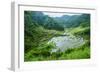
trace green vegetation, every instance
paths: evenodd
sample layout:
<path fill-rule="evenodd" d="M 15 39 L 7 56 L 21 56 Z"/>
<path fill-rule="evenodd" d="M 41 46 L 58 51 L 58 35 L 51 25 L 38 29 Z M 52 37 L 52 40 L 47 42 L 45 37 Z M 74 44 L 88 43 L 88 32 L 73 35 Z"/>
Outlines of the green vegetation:
<path fill-rule="evenodd" d="M 69 49 L 65 51 L 59 59 L 83 59 L 90 58 L 90 47 L 88 47 L 87 42 L 86 44 L 78 48 Z"/>
<path fill-rule="evenodd" d="M 26 54 L 25 55 L 25 60 L 28 61 L 37 61 L 50 60 L 59 60 L 72 59 L 83 59 L 90 58 L 90 48 L 87 44 L 87 43 L 82 46 L 78 48 L 72 48 L 71 50 L 71 48 L 67 50 L 64 52 L 60 52 L 60 51 L 52 53 L 50 52 L 51 48 L 55 47 L 55 45 L 51 43 L 52 44 L 46 44 L 41 47 L 38 48 L 38 50 L 32 50 Z"/>
<path fill-rule="evenodd" d="M 44 15 L 43 12 L 35 11 L 25 11 L 24 14 L 24 43 L 25 43 L 24 46 L 25 47 L 24 50 L 24 61 L 36 61 L 53 60 L 58 60 L 75 59 L 86 59 L 90 58 L 90 15 L 88 14 L 72 15 L 73 16 L 64 15 L 60 17 L 51 17 L 47 15 Z M 50 43 L 47 42 L 54 37 L 60 36 L 64 35 L 65 32 L 77 37 L 83 37 L 86 42 L 81 46 L 77 48 L 70 48 L 66 50 L 63 52 L 62 53 L 59 49 L 57 52 L 52 52 L 51 53 L 52 49 L 57 48 L 55 43 L 52 42 Z"/>

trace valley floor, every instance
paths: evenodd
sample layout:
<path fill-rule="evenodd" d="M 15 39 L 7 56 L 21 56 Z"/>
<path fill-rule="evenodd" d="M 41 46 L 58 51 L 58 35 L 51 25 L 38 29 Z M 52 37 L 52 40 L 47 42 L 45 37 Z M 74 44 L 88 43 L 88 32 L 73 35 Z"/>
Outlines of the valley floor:
<path fill-rule="evenodd" d="M 56 52 L 51 53 L 51 50 L 57 46 L 53 43 L 49 43 L 48 45 L 48 41 L 54 37 L 63 36 L 68 35 L 66 36 L 71 36 L 73 35 L 77 37 L 80 36 L 79 34 L 82 32 L 83 32 L 88 29 L 90 28 L 83 28 L 79 27 L 71 29 L 66 29 L 65 31 L 61 31 L 51 30 L 45 29 L 41 27 L 39 27 L 39 28 L 35 30 L 38 32 L 39 32 L 36 37 L 33 44 L 35 45 L 27 52 L 25 52 L 24 61 L 40 61 L 55 60 L 67 60 L 71 59 L 69 60 L 78 59 L 89 59 L 90 57 L 90 40 L 88 39 L 90 37 L 88 35 L 88 38 L 86 37 L 85 38 L 85 34 L 82 33 L 84 36 L 81 36 L 88 41 L 86 41 L 83 45 L 77 48 L 68 49 L 63 52 L 62 52 L 59 50 Z M 78 36 L 77 35 L 78 32 Z"/>

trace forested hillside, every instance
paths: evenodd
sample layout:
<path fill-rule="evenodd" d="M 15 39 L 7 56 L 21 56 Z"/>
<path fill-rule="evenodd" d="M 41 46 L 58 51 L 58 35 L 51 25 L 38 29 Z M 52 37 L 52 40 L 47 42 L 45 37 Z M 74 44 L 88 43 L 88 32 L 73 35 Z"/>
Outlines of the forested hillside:
<path fill-rule="evenodd" d="M 24 11 L 24 42 L 25 43 L 24 46 L 25 47 L 24 58 L 25 61 L 31 61 L 50 60 L 54 60 L 71 59 L 83 59 L 90 58 L 90 14 L 86 14 L 70 15 L 64 15 L 60 17 L 52 17 L 48 15 L 46 15 L 42 12 L 38 11 Z M 71 39 L 72 41 L 74 37 L 75 38 L 77 42 L 79 42 L 81 41 L 78 39 L 80 36 L 83 40 L 84 38 L 84 44 L 78 47 L 70 47 L 68 50 L 68 46 L 64 47 L 65 50 L 63 51 L 61 51 L 61 48 L 57 47 L 57 44 L 53 42 L 49 42 L 52 38 L 56 38 L 55 37 L 64 37 L 70 40 Z M 52 49 L 56 48 L 57 49 L 56 52 L 52 52 L 55 51 Z M 77 39 L 79 40 L 80 41 L 77 41 Z M 55 39 L 59 40 L 57 38 Z M 64 39 L 65 41 L 67 40 L 65 39 Z M 73 37 L 71 37 L 72 35 Z M 59 41 L 61 41 L 60 39 Z M 67 43 L 66 44 L 67 46 Z"/>

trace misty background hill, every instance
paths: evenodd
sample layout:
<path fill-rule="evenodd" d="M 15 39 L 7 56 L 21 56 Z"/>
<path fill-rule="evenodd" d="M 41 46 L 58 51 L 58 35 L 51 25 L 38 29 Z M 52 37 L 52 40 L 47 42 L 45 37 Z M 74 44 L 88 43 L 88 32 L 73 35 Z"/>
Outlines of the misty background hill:
<path fill-rule="evenodd" d="M 30 13 L 31 17 L 32 17 L 31 21 L 37 23 L 37 24 L 42 26 L 48 29 L 57 29 L 55 30 L 59 29 L 57 30 L 63 30 L 65 28 L 69 28 L 81 26 L 91 26 L 89 25 L 90 23 L 90 14 L 86 14 L 74 15 L 64 15 L 60 17 L 51 17 L 48 15 L 43 14 L 43 12 L 36 11 L 32 12 L 31 11 L 29 12 L 26 11 L 25 13 Z"/>

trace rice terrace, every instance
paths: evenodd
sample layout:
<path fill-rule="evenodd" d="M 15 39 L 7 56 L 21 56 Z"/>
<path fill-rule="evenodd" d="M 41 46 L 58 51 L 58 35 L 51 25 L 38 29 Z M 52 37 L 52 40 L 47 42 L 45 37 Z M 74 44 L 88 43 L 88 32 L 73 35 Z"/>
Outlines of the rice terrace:
<path fill-rule="evenodd" d="M 61 12 L 63 13 L 57 12 L 52 12 L 34 11 L 24 11 L 24 61 L 28 62 L 29 61 L 40 61 L 57 60 L 65 60 L 82 59 L 89 59 L 90 57 L 90 24 L 90 14 L 82 13 L 71 13 Z"/>

